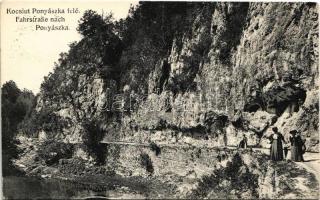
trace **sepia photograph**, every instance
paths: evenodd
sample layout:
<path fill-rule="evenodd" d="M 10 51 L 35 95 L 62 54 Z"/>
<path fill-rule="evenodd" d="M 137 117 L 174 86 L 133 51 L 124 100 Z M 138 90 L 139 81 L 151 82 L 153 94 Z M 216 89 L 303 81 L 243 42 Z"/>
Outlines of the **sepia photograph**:
<path fill-rule="evenodd" d="M 319 7 L 318 2 L 258 2 L 194 1 L 104 1 L 2 0 L 1 8 L 1 199 L 319 199 L 320 168 L 319 137 Z"/>

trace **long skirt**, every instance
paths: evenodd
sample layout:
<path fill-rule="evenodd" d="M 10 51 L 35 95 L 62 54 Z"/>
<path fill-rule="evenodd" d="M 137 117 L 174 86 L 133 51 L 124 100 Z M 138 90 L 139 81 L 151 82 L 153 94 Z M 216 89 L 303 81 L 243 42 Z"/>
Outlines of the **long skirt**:
<path fill-rule="evenodd" d="M 272 145 L 271 143 L 270 155 L 270 159 L 274 161 L 279 161 L 283 160 L 284 156 L 283 155 L 283 150 L 281 142 L 280 143 L 276 140 L 273 140 Z"/>
<path fill-rule="evenodd" d="M 294 161 L 299 162 L 303 161 L 302 152 L 302 148 L 298 146 L 294 145 L 292 146 L 291 147 L 291 160 Z"/>

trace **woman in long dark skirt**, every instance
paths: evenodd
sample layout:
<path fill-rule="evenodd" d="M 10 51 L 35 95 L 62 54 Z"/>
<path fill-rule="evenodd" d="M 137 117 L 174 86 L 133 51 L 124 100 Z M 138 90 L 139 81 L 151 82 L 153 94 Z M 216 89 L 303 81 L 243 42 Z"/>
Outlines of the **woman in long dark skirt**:
<path fill-rule="evenodd" d="M 284 159 L 283 152 L 283 147 L 282 142 L 285 142 L 282 134 L 278 132 L 278 128 L 277 127 L 273 127 L 272 129 L 274 133 L 269 137 L 269 138 L 271 142 L 270 155 L 270 159 L 274 161 L 280 161 Z"/>
<path fill-rule="evenodd" d="M 303 154 L 302 147 L 304 143 L 301 137 L 296 130 L 294 130 L 290 131 L 290 135 L 291 134 L 289 138 L 291 145 L 291 160 L 294 161 L 299 162 L 304 161 L 303 158 Z"/>

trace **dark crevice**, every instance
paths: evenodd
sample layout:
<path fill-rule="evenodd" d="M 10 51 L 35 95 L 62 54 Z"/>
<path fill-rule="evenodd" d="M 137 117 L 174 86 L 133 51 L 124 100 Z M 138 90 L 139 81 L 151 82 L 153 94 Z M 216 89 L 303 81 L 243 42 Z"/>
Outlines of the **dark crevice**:
<path fill-rule="evenodd" d="M 247 14 L 248 13 L 249 3 L 234 3 L 235 8 L 232 13 L 228 13 L 226 17 L 226 27 L 227 27 L 221 39 L 221 44 L 225 43 L 228 44 L 224 47 L 221 47 L 221 52 L 219 56 L 220 60 L 225 64 L 227 64 L 230 62 L 230 58 L 232 49 L 234 49 L 239 45 L 242 34 L 241 34 L 245 26 Z"/>
<path fill-rule="evenodd" d="M 254 112 L 258 111 L 261 107 L 261 105 L 257 104 L 248 104 L 250 105 L 245 105 L 244 110 L 246 112 Z"/>
<path fill-rule="evenodd" d="M 165 60 L 163 63 L 161 71 L 161 76 L 159 82 L 159 91 L 158 89 L 159 94 L 162 93 L 163 90 L 165 86 L 165 83 L 169 82 L 168 81 L 171 69 L 171 67 L 169 63 Z"/>

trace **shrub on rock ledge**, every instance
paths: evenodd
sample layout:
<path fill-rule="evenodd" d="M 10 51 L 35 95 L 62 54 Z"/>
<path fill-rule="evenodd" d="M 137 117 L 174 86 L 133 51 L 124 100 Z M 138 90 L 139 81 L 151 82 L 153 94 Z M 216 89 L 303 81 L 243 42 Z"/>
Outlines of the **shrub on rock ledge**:
<path fill-rule="evenodd" d="M 63 158 L 70 158 L 72 157 L 73 149 L 72 145 L 67 143 L 52 141 L 53 140 L 49 140 L 40 145 L 38 152 L 39 157 L 43 160 L 44 160 L 47 165 L 52 165 L 58 163 L 59 160 Z"/>
<path fill-rule="evenodd" d="M 149 144 L 150 149 L 154 152 L 155 152 L 156 156 L 157 156 L 161 153 L 161 149 L 156 143 L 152 142 Z"/>
<path fill-rule="evenodd" d="M 139 155 L 141 156 L 140 157 L 141 165 L 146 168 L 146 171 L 152 174 L 154 171 L 154 170 L 151 158 L 150 157 L 147 153 L 143 153 Z"/>

